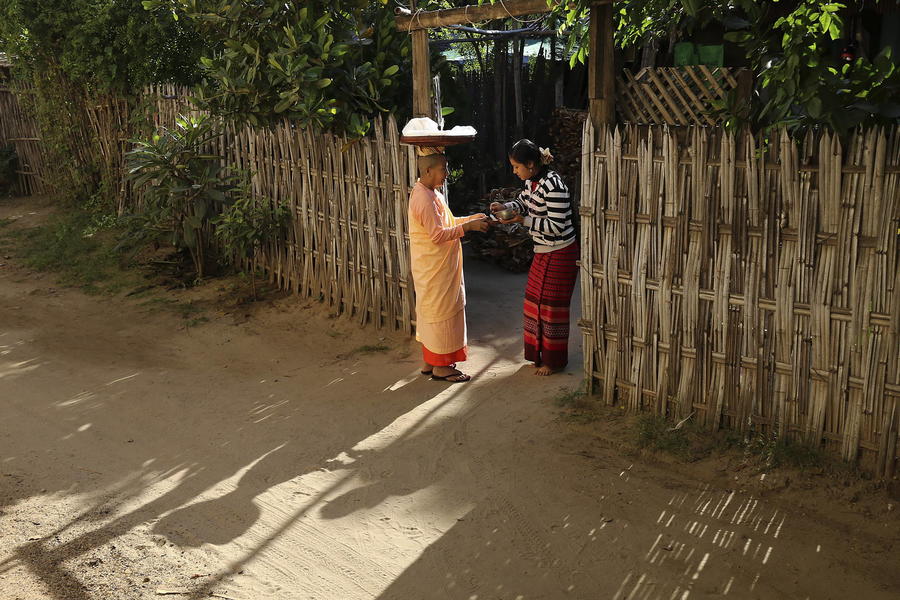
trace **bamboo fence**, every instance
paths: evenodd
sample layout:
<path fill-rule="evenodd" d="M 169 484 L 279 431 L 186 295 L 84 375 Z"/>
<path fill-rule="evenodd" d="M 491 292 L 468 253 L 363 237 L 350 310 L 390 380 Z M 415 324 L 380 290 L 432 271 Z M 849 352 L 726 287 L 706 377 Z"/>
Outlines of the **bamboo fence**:
<path fill-rule="evenodd" d="M 14 146 L 18 160 L 17 194 L 28 195 L 51 193 L 53 185 L 52 169 L 84 169 L 84 164 L 99 170 L 100 181 L 120 183 L 119 188 L 105 191 L 120 200 L 120 212 L 129 193 L 123 177 L 124 159 L 130 128 L 130 109 L 126 99 L 114 95 L 88 96 L 69 85 L 60 77 L 55 81 L 60 93 L 67 95 L 69 110 L 56 118 L 68 121 L 72 130 L 79 133 L 71 135 L 67 141 L 68 149 L 78 157 L 65 164 L 52 164 L 38 121 L 23 105 L 31 102 L 30 96 L 40 93 L 33 85 L 22 81 L 14 82 L 11 87 L 0 87 L 0 146 Z"/>
<path fill-rule="evenodd" d="M 617 109 L 624 122 L 638 124 L 694 125 L 699 124 L 714 125 L 720 122 L 714 111 L 715 103 L 725 101 L 730 92 L 741 87 L 741 80 L 753 75 L 746 69 L 733 69 L 722 67 L 701 66 L 644 68 L 634 75 L 628 70 L 623 70 L 617 79 L 616 94 Z M 742 89 L 749 96 L 750 89 L 747 81 Z"/>
<path fill-rule="evenodd" d="M 679 419 L 690 417 L 712 429 L 752 430 L 823 444 L 885 476 L 892 476 L 898 460 L 900 376 L 900 303 L 894 294 L 900 284 L 898 234 L 900 223 L 900 135 L 896 130 L 859 132 L 846 143 L 827 133 L 794 142 L 784 133 L 773 139 L 723 134 L 720 129 L 639 127 L 599 131 L 586 124 L 582 168 L 582 322 L 586 375 L 598 383 L 606 401 Z M 293 216 L 287 237 L 262 251 L 258 262 L 282 288 L 323 301 L 337 312 L 368 323 L 412 333 L 414 300 L 409 267 L 406 204 L 415 166 L 412 149 L 399 143 L 397 125 L 392 118 L 376 123 L 373 136 L 354 141 L 284 122 L 270 128 L 230 127 L 213 144 L 223 163 L 252 172 L 252 189 L 260 201 L 287 203 Z M 106 131 L 99 145 L 110 166 L 120 165 L 128 119 L 125 104 L 87 105 L 95 132 Z M 155 126 L 168 126 L 190 109 L 184 90 L 158 85 L 144 92 Z M 3 112 L 0 121 L 8 128 L 18 112 Z M 131 194 L 129 209 L 141 200 Z"/>
<path fill-rule="evenodd" d="M 18 159 L 16 193 L 20 195 L 39 195 L 47 192 L 45 166 L 42 152 L 40 135 L 36 121 L 23 110 L 16 93 L 6 85 L 1 85 L 0 90 L 0 147 L 14 147 Z"/>
<path fill-rule="evenodd" d="M 106 191 L 116 202 L 120 214 L 124 213 L 128 206 L 131 195 L 131 188 L 125 178 L 125 154 L 130 148 L 129 141 L 132 133 L 131 108 L 127 100 L 115 95 L 106 94 L 100 96 L 84 98 L 84 120 L 80 125 L 90 135 L 91 144 L 86 151 L 92 154 L 93 161 L 100 169 L 100 180 L 114 184 L 116 188 Z"/>
<path fill-rule="evenodd" d="M 271 127 L 229 126 L 211 149 L 223 157 L 223 164 L 252 173 L 252 191 L 259 200 L 288 204 L 292 217 L 288 238 L 266 248 L 256 260 L 282 288 L 306 297 L 322 300 L 339 313 L 355 318 L 361 323 L 413 333 L 414 301 L 409 261 L 407 211 L 410 183 L 415 180 L 415 159 L 411 146 L 401 145 L 396 121 L 392 118 L 376 120 L 373 136 L 353 141 L 309 128 L 300 128 L 286 121 Z M 171 126 L 179 114 L 190 113 L 185 90 L 169 86 L 154 86 L 146 91 L 157 126 Z"/>
<path fill-rule="evenodd" d="M 605 401 L 679 420 L 689 417 L 711 429 L 749 430 L 823 445 L 889 478 L 897 466 L 900 386 L 900 268 L 900 131 L 860 131 L 845 145 L 835 134 L 808 135 L 798 143 L 783 132 L 770 139 L 703 129 L 636 128 L 595 131 L 589 122 L 585 126 L 582 184 L 582 322 L 585 372 L 593 388 L 596 381 Z"/>
<path fill-rule="evenodd" d="M 396 121 L 392 118 L 376 120 L 373 136 L 354 141 L 284 122 L 269 128 L 230 125 L 208 150 L 222 156 L 224 165 L 252 173 L 252 191 L 260 200 L 288 204 L 293 217 L 287 238 L 263 250 L 256 261 L 281 287 L 303 296 L 322 300 L 337 311 L 367 323 L 411 333 L 414 322 L 414 300 L 409 263 L 406 209 L 411 182 L 415 180 L 415 158 L 411 147 L 400 144 Z M 77 124 L 87 135 L 75 145 L 83 164 L 96 164 L 101 170 L 101 180 L 115 187 L 120 212 L 140 208 L 141 196 L 132 192 L 124 176 L 124 155 L 135 132 L 134 109 L 125 99 L 113 97 L 78 98 L 81 114 Z M 46 163 L 36 122 L 22 110 L 15 93 L 0 89 L 0 143 L 13 142 L 25 168 L 20 173 L 20 194 L 47 193 Z M 187 89 L 169 85 L 149 86 L 135 104 L 148 112 L 153 127 L 172 127 L 179 115 L 200 115 L 189 102 Z"/>

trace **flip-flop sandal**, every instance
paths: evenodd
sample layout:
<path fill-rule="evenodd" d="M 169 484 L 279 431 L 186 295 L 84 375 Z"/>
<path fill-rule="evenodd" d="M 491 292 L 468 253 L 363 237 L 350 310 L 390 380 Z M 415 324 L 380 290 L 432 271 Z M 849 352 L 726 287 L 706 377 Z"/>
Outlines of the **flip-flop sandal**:
<path fill-rule="evenodd" d="M 432 375 L 432 370 L 422 370 L 419 372 L 423 375 Z M 451 368 L 455 368 L 456 367 L 456 363 L 454 363 L 448 366 Z"/>
<path fill-rule="evenodd" d="M 463 373 L 457 370 L 457 372 L 444 376 L 439 376 L 432 374 L 430 379 L 437 381 L 445 381 L 449 383 L 458 383 L 467 382 L 471 380 L 471 376 Z"/>

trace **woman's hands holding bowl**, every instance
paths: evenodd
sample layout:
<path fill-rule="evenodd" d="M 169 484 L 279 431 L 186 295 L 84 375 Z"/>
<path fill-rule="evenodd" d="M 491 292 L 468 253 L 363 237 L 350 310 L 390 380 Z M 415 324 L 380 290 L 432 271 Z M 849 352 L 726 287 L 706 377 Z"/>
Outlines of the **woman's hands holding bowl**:
<path fill-rule="evenodd" d="M 494 217 L 498 219 L 501 224 L 520 223 L 523 221 L 523 217 L 519 215 L 517 210 L 513 208 L 510 208 L 503 204 L 498 202 L 491 202 L 490 209 Z"/>

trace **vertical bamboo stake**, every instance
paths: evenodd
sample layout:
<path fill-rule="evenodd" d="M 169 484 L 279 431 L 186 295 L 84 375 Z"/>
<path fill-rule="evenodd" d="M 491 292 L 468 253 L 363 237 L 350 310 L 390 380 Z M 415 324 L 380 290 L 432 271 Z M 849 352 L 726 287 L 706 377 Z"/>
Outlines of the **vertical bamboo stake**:
<path fill-rule="evenodd" d="M 868 289 L 868 265 L 870 256 L 860 239 L 868 229 L 862 219 L 862 199 L 864 195 L 865 182 L 858 172 L 851 174 L 849 194 L 844 195 L 846 205 L 852 208 L 853 218 L 850 233 L 850 259 L 845 276 L 848 286 L 846 299 L 851 313 L 851 319 L 843 339 L 843 387 L 847 389 L 848 399 L 843 426 L 842 453 L 845 460 L 854 461 L 858 453 L 859 438 L 864 398 L 862 392 L 849 385 L 850 377 L 862 375 L 866 331 L 868 307 L 865 303 Z M 869 177 L 871 149 L 869 135 L 857 135 L 858 148 L 854 155 L 854 167 L 863 167 L 863 177 Z"/>
<path fill-rule="evenodd" d="M 675 319 L 673 297 L 673 283 L 676 264 L 676 236 L 683 213 L 679 210 L 682 205 L 679 171 L 680 155 L 678 141 L 672 131 L 663 137 L 663 160 L 664 196 L 662 218 L 663 239 L 660 257 L 660 288 L 657 297 L 657 311 L 659 315 L 659 353 L 656 390 L 656 412 L 665 417 L 668 413 L 668 404 L 671 393 L 671 371 L 673 367 L 672 357 L 674 348 L 673 325 Z"/>
<path fill-rule="evenodd" d="M 647 273 L 650 249 L 650 226 L 649 219 L 645 222 L 644 215 L 650 212 L 649 206 L 658 198 L 658 189 L 654 184 L 654 152 L 652 137 L 639 147 L 637 168 L 635 170 L 638 180 L 637 194 L 628 194 L 633 197 L 634 209 L 627 222 L 623 226 L 636 231 L 634 242 L 635 251 L 631 263 L 631 292 L 630 296 L 632 319 L 631 323 L 632 331 L 628 338 L 628 342 L 631 348 L 630 384 L 634 387 L 630 396 L 629 408 L 637 412 L 643 408 L 644 378 L 650 337 L 647 298 Z"/>
<path fill-rule="evenodd" d="M 604 376 L 604 398 L 607 404 L 611 405 L 615 403 L 616 376 L 619 357 L 617 329 L 619 325 L 619 311 L 617 307 L 618 287 L 618 260 L 621 224 L 615 220 L 608 218 L 608 214 L 617 211 L 620 191 L 620 177 L 622 170 L 622 133 L 617 129 L 610 129 L 607 134 L 607 194 L 602 198 L 604 202 L 602 206 L 604 213 L 602 219 L 605 225 L 604 238 L 605 247 L 604 256 L 604 306 L 606 318 L 604 325 L 605 333 L 604 337 L 606 350 L 604 354 L 606 365 Z"/>
<path fill-rule="evenodd" d="M 720 190 L 719 201 L 721 205 L 718 227 L 718 246 L 716 250 L 716 265 L 713 282 L 714 300 L 713 304 L 712 327 L 715 332 L 712 351 L 713 386 L 711 390 L 713 395 L 712 410 L 708 415 L 709 419 L 708 423 L 713 430 L 719 430 L 725 403 L 728 372 L 731 366 L 728 362 L 729 352 L 729 335 L 730 286 L 733 231 L 735 171 L 735 141 L 731 134 L 722 135 L 720 150 Z"/>
<path fill-rule="evenodd" d="M 840 138 L 827 133 L 820 138 L 818 180 L 819 192 L 818 196 L 819 224 L 818 229 L 825 238 L 819 243 L 818 256 L 814 269 L 811 303 L 812 341 L 811 353 L 812 361 L 812 382 L 805 434 L 808 442 L 817 446 L 821 443 L 825 422 L 825 416 L 830 402 L 829 397 L 836 392 L 836 365 L 833 359 L 832 348 L 831 307 L 834 302 L 833 296 L 837 242 L 841 199 L 840 195 L 842 170 Z"/>
<path fill-rule="evenodd" d="M 680 377 L 677 395 L 677 417 L 686 418 L 694 409 L 696 395 L 695 382 L 697 366 L 697 322 L 699 306 L 700 272 L 700 260 L 703 224 L 705 219 L 704 197 L 706 185 L 706 134 L 695 128 L 692 132 L 691 194 L 687 203 L 690 208 L 688 219 L 688 234 L 689 244 L 683 277 L 682 324 L 682 344 Z"/>
<path fill-rule="evenodd" d="M 594 393 L 594 364 L 596 348 L 594 304 L 595 300 L 596 288 L 593 277 L 593 244 L 595 233 L 594 209 L 596 197 L 595 167 L 597 160 L 594 155 L 595 149 L 595 130 L 590 119 L 586 119 L 583 126 L 581 157 L 581 249 L 580 271 L 581 285 L 581 319 L 580 326 L 582 333 L 583 363 L 585 391 L 590 397 Z M 606 132 L 604 127 L 598 134 L 605 137 Z"/>

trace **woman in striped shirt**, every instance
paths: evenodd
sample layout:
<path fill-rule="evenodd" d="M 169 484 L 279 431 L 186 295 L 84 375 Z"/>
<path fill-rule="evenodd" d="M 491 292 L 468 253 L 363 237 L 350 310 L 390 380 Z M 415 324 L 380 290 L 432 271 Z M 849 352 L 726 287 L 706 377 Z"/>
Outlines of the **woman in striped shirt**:
<path fill-rule="evenodd" d="M 548 150 L 540 148 L 529 140 L 523 139 L 514 144 L 509 153 L 509 160 L 515 174 L 525 182 L 525 189 L 520 192 L 517 199 L 505 204 L 495 202 L 490 205 L 493 212 L 506 208 L 513 208 L 518 214 L 500 223 L 520 223 L 528 230 L 534 243 L 534 258 L 529 273 L 524 302 L 524 335 L 525 359 L 533 362 L 538 375 L 546 376 L 564 369 L 568 360 L 568 341 L 570 322 L 569 307 L 577 275 L 578 246 L 571 200 L 568 189 L 559 174 L 548 167 L 553 158 Z"/>

